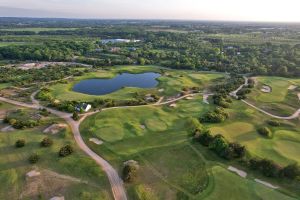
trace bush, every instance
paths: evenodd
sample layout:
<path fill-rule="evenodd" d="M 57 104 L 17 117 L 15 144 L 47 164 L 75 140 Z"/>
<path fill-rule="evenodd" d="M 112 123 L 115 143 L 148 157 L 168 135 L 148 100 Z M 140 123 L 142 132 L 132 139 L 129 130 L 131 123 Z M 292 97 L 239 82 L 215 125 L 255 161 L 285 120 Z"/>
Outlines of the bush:
<path fill-rule="evenodd" d="M 265 137 L 271 138 L 272 136 L 272 132 L 269 128 L 265 127 L 262 127 L 257 130 L 259 134 Z"/>
<path fill-rule="evenodd" d="M 24 139 L 20 139 L 16 141 L 15 145 L 17 148 L 21 148 L 25 146 L 25 142 L 26 143 Z"/>
<path fill-rule="evenodd" d="M 283 168 L 280 172 L 280 174 L 284 177 L 291 179 L 294 179 L 298 177 L 299 175 L 300 177 L 300 169 L 298 165 L 296 164 L 291 164 Z"/>
<path fill-rule="evenodd" d="M 282 124 L 278 121 L 274 120 L 269 120 L 268 123 L 271 127 L 272 126 L 277 127 L 281 125 Z"/>
<path fill-rule="evenodd" d="M 62 147 L 59 152 L 59 156 L 61 157 L 65 157 L 72 154 L 73 153 L 73 149 L 72 146 L 68 145 L 67 145 L 63 147 Z"/>
<path fill-rule="evenodd" d="M 124 163 L 123 173 L 122 171 L 123 176 L 123 180 L 126 182 L 132 182 L 136 179 L 138 168 L 139 170 L 139 166 L 137 162 L 133 160 L 130 160 Z"/>
<path fill-rule="evenodd" d="M 268 177 L 273 177 L 277 176 L 280 170 L 280 166 L 275 164 L 273 161 L 265 159 L 263 159 L 262 161 L 261 159 L 259 166 L 260 164 L 260 169 L 263 175 L 267 176 Z"/>
<path fill-rule="evenodd" d="M 80 120 L 78 119 L 80 118 L 78 113 L 76 112 L 74 112 L 72 116 L 72 118 L 76 121 Z"/>
<path fill-rule="evenodd" d="M 40 158 L 38 154 L 34 153 L 36 154 L 32 154 L 28 159 L 28 161 L 32 164 L 34 164 L 38 162 Z"/>
<path fill-rule="evenodd" d="M 225 121 L 229 116 L 229 114 L 223 109 L 225 108 L 217 107 L 214 111 L 210 111 L 203 115 L 200 119 L 201 122 L 215 123 L 219 123 Z"/>
<path fill-rule="evenodd" d="M 53 140 L 47 137 L 45 138 L 41 141 L 41 146 L 43 147 L 47 147 L 52 146 L 53 142 Z"/>
<path fill-rule="evenodd" d="M 208 131 L 207 129 L 204 133 L 199 135 L 198 140 L 201 144 L 205 146 L 209 146 L 209 145 L 212 141 L 214 138 L 210 133 L 209 129 Z"/>

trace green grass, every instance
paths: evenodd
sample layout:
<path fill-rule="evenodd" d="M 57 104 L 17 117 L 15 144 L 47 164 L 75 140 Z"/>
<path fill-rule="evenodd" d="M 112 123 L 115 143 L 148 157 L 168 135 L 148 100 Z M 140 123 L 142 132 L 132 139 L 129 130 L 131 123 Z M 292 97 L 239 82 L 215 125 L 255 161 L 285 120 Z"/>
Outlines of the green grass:
<path fill-rule="evenodd" d="M 50 31 L 65 30 L 75 30 L 78 28 L 43 28 L 40 27 L 36 28 L 14 28 L 4 29 L 0 29 L 0 31 L 32 31 L 36 33 L 38 33 L 42 31 Z"/>
<path fill-rule="evenodd" d="M 294 85 L 300 87 L 300 80 L 298 79 L 287 78 L 277 77 L 257 77 L 258 84 L 250 95 L 248 95 L 248 101 L 249 101 L 261 108 L 272 113 L 277 114 L 281 116 L 288 116 L 295 112 L 300 106 L 300 102 L 296 90 L 288 90 L 289 86 Z M 269 93 L 265 93 L 261 91 L 262 85 L 269 85 L 273 90 Z"/>
<path fill-rule="evenodd" d="M 300 146 L 300 133 L 299 135 L 300 128 L 298 124 L 298 120 L 292 121 L 287 121 L 281 120 L 282 126 L 274 128 L 275 127 L 270 127 L 273 133 L 273 137 L 270 139 L 265 138 L 259 135 L 256 131 L 258 127 L 264 126 L 268 126 L 267 121 L 271 118 L 249 107 L 241 102 L 235 102 L 230 110 L 230 119 L 224 123 L 215 125 L 213 124 L 209 125 L 211 130 L 213 134 L 222 134 L 228 140 L 233 142 L 237 141 L 246 146 L 249 152 L 254 155 L 262 158 L 266 158 L 271 159 L 285 166 L 288 163 L 299 162 L 298 156 L 296 155 Z"/>
<path fill-rule="evenodd" d="M 41 170 L 50 170 L 60 174 L 71 176 L 88 182 L 88 184 L 85 183 L 73 182 L 65 186 L 61 185 L 60 192 L 59 194 L 55 185 L 49 185 L 47 191 L 40 194 L 35 194 L 30 198 L 35 198 L 39 195 L 44 198 L 48 199 L 52 196 L 58 195 L 62 193 L 67 199 L 111 199 L 110 188 L 107 178 L 99 166 L 82 152 L 76 145 L 69 129 L 66 130 L 56 135 L 47 135 L 42 132 L 52 121 L 60 122 L 60 120 L 52 116 L 47 119 L 48 123 L 33 129 L 18 130 L 8 133 L 0 132 L 0 178 L 2 186 L 0 189 L 0 199 L 18 199 L 22 192 L 24 192 L 29 183 L 25 178 L 25 174 L 34 168 Z M 58 152 L 61 147 L 67 144 L 74 146 L 75 152 L 70 156 L 65 158 L 61 158 L 58 156 Z M 50 137 L 54 142 L 53 146 L 46 148 L 40 147 L 40 141 L 46 136 Z M 30 164 L 27 159 L 33 153 L 37 153 L 40 157 L 40 161 L 34 165 Z M 25 147 L 19 149 L 15 148 L 15 142 L 19 139 L 25 139 L 26 143 Z"/>
<path fill-rule="evenodd" d="M 135 88 L 129 87 L 123 88 L 117 91 L 110 94 L 98 96 L 94 95 L 88 95 L 72 91 L 74 85 L 82 80 L 96 78 L 112 78 L 119 73 L 125 73 L 123 72 L 132 73 L 159 72 L 161 71 L 161 68 L 154 66 L 120 66 L 116 67 L 112 67 L 110 71 L 101 70 L 94 72 L 86 74 L 80 77 L 75 77 L 74 80 L 66 84 L 55 84 L 50 87 L 52 96 L 56 99 L 63 100 L 69 100 L 92 101 L 98 98 L 106 99 L 125 100 L 130 100 L 135 98 L 136 92 L 152 93 L 156 93 L 163 96 L 169 96 L 177 94 L 185 87 L 199 87 L 202 89 L 206 88 L 211 82 L 225 75 L 217 73 L 208 73 L 194 72 L 181 70 L 175 71 L 167 70 L 166 74 L 158 78 L 159 83 L 157 87 L 152 89 Z M 159 93 L 157 90 L 163 88 L 164 92 Z"/>
<path fill-rule="evenodd" d="M 219 166 L 212 167 L 213 178 L 211 191 L 206 191 L 209 194 L 203 195 L 203 199 L 208 200 L 228 199 L 233 200 L 237 200 L 244 199 L 246 200 L 259 199 L 286 200 L 291 200 L 296 199 L 288 196 L 287 196 L 275 190 L 266 187 L 251 180 L 242 178 L 238 176 Z"/>

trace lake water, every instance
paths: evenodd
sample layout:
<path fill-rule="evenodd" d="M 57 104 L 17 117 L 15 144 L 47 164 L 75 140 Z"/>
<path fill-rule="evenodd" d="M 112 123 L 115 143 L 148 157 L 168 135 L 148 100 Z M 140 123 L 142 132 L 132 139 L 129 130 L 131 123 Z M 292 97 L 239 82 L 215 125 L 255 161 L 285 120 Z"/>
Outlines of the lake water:
<path fill-rule="evenodd" d="M 133 74 L 125 73 L 117 75 L 117 76 L 111 79 L 91 79 L 83 80 L 78 83 L 73 87 L 73 91 L 86 94 L 93 95 L 103 95 L 111 93 L 116 91 L 124 87 L 128 87 L 149 88 L 153 88 L 157 86 L 158 82 L 156 79 L 161 75 L 158 73 L 149 72 L 151 73 Z"/>

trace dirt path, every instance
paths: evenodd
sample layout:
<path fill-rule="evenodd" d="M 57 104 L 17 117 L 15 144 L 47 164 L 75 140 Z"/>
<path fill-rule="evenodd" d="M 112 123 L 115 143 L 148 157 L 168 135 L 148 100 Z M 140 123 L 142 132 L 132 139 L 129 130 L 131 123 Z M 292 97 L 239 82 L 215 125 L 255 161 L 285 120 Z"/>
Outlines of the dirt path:
<path fill-rule="evenodd" d="M 272 114 L 262 109 L 261 109 L 254 105 L 250 103 L 245 100 L 240 100 L 249 106 L 269 116 L 275 118 L 279 119 L 288 120 L 294 119 L 299 117 L 300 113 L 300 109 L 298 109 L 295 113 L 290 116 L 280 116 Z M 248 85 L 248 78 L 246 77 L 244 77 L 245 81 L 245 83 L 241 85 L 238 89 L 230 93 L 230 96 L 235 97 L 236 99 L 238 98 L 236 94 L 237 94 L 237 92 L 241 90 L 244 86 Z"/>
<path fill-rule="evenodd" d="M 81 136 L 79 127 L 82 121 L 83 122 L 87 117 L 102 111 L 107 110 L 125 108 L 139 107 L 146 106 L 159 106 L 169 104 L 178 101 L 187 97 L 194 96 L 203 93 L 198 93 L 185 95 L 169 101 L 161 102 L 162 100 L 161 98 L 159 102 L 150 105 L 128 106 L 116 107 L 106 108 L 98 111 L 87 113 L 81 115 L 81 119 L 78 121 L 74 121 L 71 114 L 63 112 L 46 107 L 42 106 L 35 98 L 36 94 L 40 91 L 35 91 L 30 97 L 33 104 L 29 104 L 1 97 L 0 96 L 0 101 L 1 101 L 19 106 L 35 109 L 45 108 L 53 114 L 54 114 L 65 120 L 69 125 L 73 133 L 76 142 L 79 147 L 88 155 L 95 160 L 98 165 L 105 171 L 108 177 L 109 181 L 111 185 L 113 195 L 115 200 L 127 200 L 126 192 L 123 186 L 123 181 L 119 176 L 116 170 L 105 160 L 97 154 L 90 149 L 84 142 Z"/>

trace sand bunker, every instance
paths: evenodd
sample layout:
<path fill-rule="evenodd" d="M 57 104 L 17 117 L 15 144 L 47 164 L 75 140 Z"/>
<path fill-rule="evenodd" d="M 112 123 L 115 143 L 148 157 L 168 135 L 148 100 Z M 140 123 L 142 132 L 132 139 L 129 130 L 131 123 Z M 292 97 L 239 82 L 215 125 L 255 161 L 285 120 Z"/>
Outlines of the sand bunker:
<path fill-rule="evenodd" d="M 214 95 L 212 94 L 203 94 L 203 101 L 205 104 L 209 104 L 208 98 L 210 98 L 208 97 Z"/>
<path fill-rule="evenodd" d="M 288 90 L 294 90 L 298 87 L 295 85 L 290 85 L 288 88 Z"/>
<path fill-rule="evenodd" d="M 102 143 L 104 142 L 96 138 L 90 138 L 89 141 L 94 143 L 98 145 L 104 144 Z"/>
<path fill-rule="evenodd" d="M 48 133 L 53 134 L 53 135 L 58 133 L 63 130 L 67 128 L 67 125 L 65 124 L 54 124 L 50 126 L 43 131 L 43 133 Z"/>
<path fill-rule="evenodd" d="M 64 196 L 56 196 L 49 199 L 50 200 L 64 200 L 65 199 Z"/>
<path fill-rule="evenodd" d="M 14 128 L 10 125 L 8 126 L 7 126 L 1 129 L 1 132 L 10 132 L 15 130 L 15 128 Z"/>
<path fill-rule="evenodd" d="M 246 178 L 247 174 L 247 173 L 234 167 L 230 166 L 229 165 L 228 170 L 234 172 L 240 176 L 244 178 Z"/>
<path fill-rule="evenodd" d="M 141 125 L 140 126 L 142 129 L 146 129 L 146 126 L 145 125 Z"/>
<path fill-rule="evenodd" d="M 299 99 L 300 101 L 300 93 L 297 94 Z"/>
<path fill-rule="evenodd" d="M 157 91 L 161 92 L 164 92 L 164 89 L 160 89 Z"/>
<path fill-rule="evenodd" d="M 264 85 L 263 87 L 262 85 L 261 91 L 265 93 L 270 93 L 272 91 L 270 86 Z"/>
<path fill-rule="evenodd" d="M 270 188 L 274 189 L 278 189 L 280 187 L 276 186 L 275 186 L 267 182 L 263 181 L 259 179 L 255 179 L 255 181 L 264 185 Z"/>
<path fill-rule="evenodd" d="M 177 106 L 177 104 L 173 103 L 174 104 L 170 104 L 169 107 L 174 108 L 178 107 Z"/>
<path fill-rule="evenodd" d="M 187 99 L 185 100 L 190 100 L 195 99 L 193 97 L 189 96 L 185 98 Z"/>
<path fill-rule="evenodd" d="M 29 172 L 26 174 L 26 177 L 30 178 L 38 176 L 42 175 L 41 174 L 41 173 L 35 170 L 33 170 Z"/>

